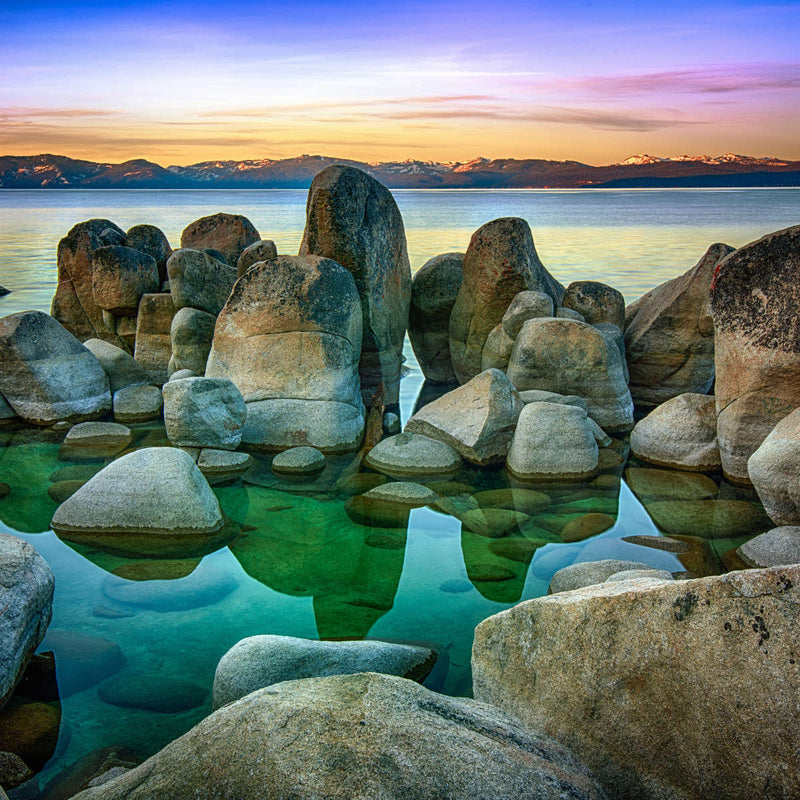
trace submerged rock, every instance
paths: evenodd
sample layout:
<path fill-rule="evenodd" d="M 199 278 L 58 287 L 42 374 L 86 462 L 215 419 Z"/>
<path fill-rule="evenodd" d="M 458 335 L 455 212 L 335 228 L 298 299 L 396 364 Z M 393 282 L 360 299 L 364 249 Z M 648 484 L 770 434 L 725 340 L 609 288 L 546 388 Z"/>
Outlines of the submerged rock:
<path fill-rule="evenodd" d="M 585 410 L 575 406 L 543 402 L 535 402 L 524 405 L 508 452 L 507 467 L 514 476 L 523 480 L 578 480 L 591 476 L 598 468 L 598 447 Z"/>
<path fill-rule="evenodd" d="M 516 341 L 508 367 L 508 377 L 519 392 L 535 389 L 579 396 L 586 399 L 589 415 L 605 430 L 618 433 L 633 428 L 633 403 L 625 380 L 621 354 L 616 345 L 595 328 L 587 324 L 565 319 L 545 318 L 530 320 L 524 324 Z"/>
<path fill-rule="evenodd" d="M 396 403 L 399 398 L 403 343 L 408 320 L 411 295 L 411 276 L 402 216 L 390 191 L 369 175 L 350 166 L 332 165 L 315 175 L 309 190 L 306 211 L 306 226 L 298 255 L 323 256 L 340 264 L 353 276 L 361 305 L 363 329 L 358 364 L 363 400 L 368 403 L 379 384 L 384 383 L 386 404 Z"/>
<path fill-rule="evenodd" d="M 409 419 L 406 425 L 406 432 L 420 434 L 442 441 L 456 449 L 466 461 L 481 465 L 500 463 L 505 459 L 522 405 L 514 388 L 504 373 L 496 369 L 491 369 L 481 373 L 460 387 L 427 404 Z"/>
<path fill-rule="evenodd" d="M 140 709 L 162 713 L 176 713 L 195 708 L 205 702 L 208 692 L 206 688 L 181 678 L 174 677 L 165 682 L 161 674 L 125 671 L 103 682 L 98 690 L 98 695 L 103 702 L 119 707 Z"/>
<path fill-rule="evenodd" d="M 97 418 L 111 409 L 111 401 L 108 380 L 100 363 L 78 340 L 49 315 L 36 311 L 29 311 L 0 318 L 0 362 L 4 366 L 0 373 L 0 391 L 15 413 L 31 424 L 50 425 L 58 421 L 78 422 Z"/>
<path fill-rule="evenodd" d="M 711 288 L 711 303 L 714 321 L 716 378 L 715 391 L 718 414 L 718 435 L 723 471 L 733 482 L 748 483 L 747 461 L 779 420 L 800 405 L 800 329 L 797 312 L 800 287 L 800 225 L 768 235 L 733 252 L 717 268 Z"/>
<path fill-rule="evenodd" d="M 178 448 L 159 447 L 142 449 L 121 457 L 104 468 L 57 509 L 52 521 L 52 528 L 64 539 L 107 549 L 130 550 L 146 555 L 167 555 L 170 549 L 193 546 L 221 535 L 223 520 L 218 501 L 191 457 Z"/>
<path fill-rule="evenodd" d="M 56 657 L 56 665 L 58 680 L 58 690 L 60 698 L 67 698 L 106 679 L 122 668 L 126 660 L 119 645 L 111 640 L 74 631 L 50 629 L 43 642 L 43 649 L 55 651 Z"/>
<path fill-rule="evenodd" d="M 630 438 L 631 452 L 638 458 L 654 464 L 687 471 L 712 472 L 719 470 L 721 464 L 717 436 L 717 420 L 715 399 L 711 396 L 686 393 L 673 398 L 660 405 L 636 424 Z"/>
<path fill-rule="evenodd" d="M 437 659 L 436 652 L 423 647 L 373 640 L 338 642 L 331 642 L 276 635 L 259 635 L 242 639 L 225 654 L 217 665 L 213 687 L 213 709 L 218 709 L 255 691 L 283 681 L 367 672 L 394 675 L 420 682 L 429 674 Z"/>
<path fill-rule="evenodd" d="M 384 800 L 428 797 L 440 800 L 473 800 L 477 798 L 513 798 L 517 800 L 557 800 L 568 794 L 575 800 L 600 800 L 603 796 L 588 772 L 558 744 L 523 727 L 499 711 L 471 700 L 451 698 L 431 692 L 411 681 L 372 672 L 287 682 L 259 690 L 221 709 L 139 767 L 99 788 L 78 794 L 75 800 L 116 800 L 155 797 L 183 800 L 204 794 L 235 797 L 241 800 L 269 797 L 275 800 L 310 800 L 321 797 L 338 800 L 366 797 Z M 197 759 L 198 747 L 204 755 Z"/>
<path fill-rule="evenodd" d="M 530 290 L 542 292 L 553 298 L 555 304 L 560 304 L 565 289 L 547 271 L 538 258 L 529 226 L 525 220 L 517 218 L 500 218 L 485 224 L 473 234 L 463 264 L 463 281 L 451 314 L 449 331 L 451 360 L 459 382 L 464 383 L 481 372 L 483 349 L 490 331 L 501 321 L 514 297 L 521 291 Z"/>
<path fill-rule="evenodd" d="M 109 458 L 124 450 L 131 442 L 133 438 L 131 431 L 128 427 L 117 423 L 99 422 L 78 423 L 70 429 L 65 438 L 60 455 L 68 459 L 91 458 Z"/>
<path fill-rule="evenodd" d="M 0 648 L 0 707 L 6 702 L 44 636 L 51 619 L 54 578 L 52 571 L 46 562 L 31 545 L 16 537 L 0 532 L 0 608 L 3 612 L 0 616 L 0 640 L 3 644 Z"/>
<path fill-rule="evenodd" d="M 408 329 L 409 339 L 420 367 L 426 379 L 439 383 L 453 383 L 457 380 L 450 357 L 449 334 L 449 319 L 463 279 L 463 253 L 449 253 L 436 256 L 425 263 L 415 274 L 412 282 Z"/>
<path fill-rule="evenodd" d="M 367 465 L 379 471 L 392 475 L 443 475 L 450 474 L 458 470 L 462 463 L 459 453 L 451 446 L 445 443 L 420 434 L 402 433 L 384 439 L 371 449 L 364 461 Z"/>
<path fill-rule="evenodd" d="M 472 662 L 474 695 L 559 739 L 591 767 L 611 797 L 740 800 L 744 798 L 787 798 L 800 793 L 800 764 L 796 746 L 800 725 L 795 709 L 800 699 L 794 663 L 800 647 L 800 567 L 782 567 L 679 582 L 632 581 L 611 583 L 529 601 L 487 619 L 476 628 Z"/>
<path fill-rule="evenodd" d="M 197 250 L 213 249 L 219 251 L 224 257 L 228 265 L 236 267 L 239 257 L 246 248 L 260 241 L 260 235 L 250 220 L 241 215 L 224 213 L 219 213 L 203 217 L 193 222 L 184 229 L 181 235 L 181 248 L 191 248 Z"/>
<path fill-rule="evenodd" d="M 627 308 L 625 328 L 626 353 L 630 372 L 630 389 L 635 402 L 647 405 L 657 405 L 684 393 L 707 394 L 714 382 L 714 332 L 709 291 L 715 268 L 734 249 L 724 244 L 713 244 L 695 266 L 682 275 L 664 283 L 644 295 Z"/>

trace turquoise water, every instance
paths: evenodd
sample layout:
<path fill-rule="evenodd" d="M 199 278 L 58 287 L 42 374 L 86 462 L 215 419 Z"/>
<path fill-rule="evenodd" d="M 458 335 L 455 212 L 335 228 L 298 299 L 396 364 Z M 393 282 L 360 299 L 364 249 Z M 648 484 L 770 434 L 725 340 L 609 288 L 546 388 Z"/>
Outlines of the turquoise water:
<path fill-rule="evenodd" d="M 42 785 L 85 754 L 100 747 L 121 744 L 149 756 L 210 712 L 210 690 L 217 661 L 230 646 L 247 635 L 271 633 L 330 639 L 369 638 L 428 643 L 439 651 L 439 662 L 425 684 L 450 694 L 470 694 L 469 658 L 474 627 L 479 621 L 524 599 L 544 595 L 553 572 L 573 562 L 609 558 L 630 559 L 668 570 L 710 575 L 738 565 L 732 551 L 752 533 L 770 527 L 754 497 L 717 479 L 653 469 L 629 461 L 624 440 L 613 444 L 600 477 L 584 484 L 546 487 L 550 506 L 526 515 L 514 528 L 495 538 L 466 530 L 460 520 L 468 494 L 484 508 L 491 503 L 484 491 L 510 488 L 506 472 L 463 469 L 460 474 L 430 485 L 448 499 L 443 508 L 419 508 L 388 526 L 363 525 L 348 516 L 348 496 L 336 484 L 350 459 L 338 457 L 310 484 L 280 482 L 271 474 L 268 456 L 259 455 L 248 474 L 213 488 L 227 514 L 242 527 L 240 536 L 226 547 L 205 557 L 164 560 L 126 558 L 64 542 L 48 530 L 62 479 L 97 471 L 103 464 L 60 459 L 61 434 L 33 430 L 0 431 L 0 479 L 12 489 L 0 502 L 0 530 L 23 536 L 48 560 L 57 576 L 53 623 L 40 651 L 55 651 L 62 713 L 55 753 L 40 777 Z M 466 248 L 471 231 L 494 216 L 524 215 L 531 223 L 542 260 L 564 282 L 580 277 L 607 280 L 631 298 L 692 265 L 713 240 L 738 244 L 797 221 L 800 190 L 700 191 L 648 192 L 396 192 L 406 224 L 413 267 L 438 252 Z M 55 283 L 55 245 L 73 223 L 92 216 L 106 216 L 124 227 L 144 221 L 160 225 L 176 245 L 182 228 L 195 217 L 221 210 L 244 213 L 284 252 L 294 251 L 302 234 L 305 192 L 44 192 L 0 192 L 0 283 L 15 291 L 0 301 L 0 315 L 27 308 L 48 309 Z M 431 396 L 408 345 L 406 375 L 400 388 L 403 420 Z M 168 700 L 186 682 L 208 693 L 200 703 L 176 712 L 144 707 Z M 624 536 L 680 536 L 686 551 L 678 554 L 625 541 Z M 577 521 L 589 514 L 606 514 L 607 530 L 584 539 L 573 532 Z M 136 425 L 133 448 L 166 443 L 163 426 Z M 108 702 L 109 678 L 126 678 L 130 705 Z M 511 510 L 516 502 L 506 497 L 499 505 Z"/>

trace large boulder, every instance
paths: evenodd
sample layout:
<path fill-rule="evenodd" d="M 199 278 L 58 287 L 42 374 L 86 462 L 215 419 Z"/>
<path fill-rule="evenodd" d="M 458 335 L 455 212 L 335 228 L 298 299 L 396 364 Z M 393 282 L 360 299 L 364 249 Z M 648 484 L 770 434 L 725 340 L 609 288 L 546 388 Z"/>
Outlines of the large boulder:
<path fill-rule="evenodd" d="M 159 278 L 159 287 L 167 278 L 166 263 L 173 251 L 165 234 L 158 227 L 148 224 L 140 224 L 132 227 L 126 232 L 125 243 L 127 247 L 136 249 L 152 257 L 156 262 Z"/>
<path fill-rule="evenodd" d="M 747 461 L 778 421 L 800 404 L 800 317 L 797 312 L 800 289 L 800 226 L 795 226 L 766 236 L 733 252 L 717 268 L 711 288 L 711 302 L 715 333 L 716 396 L 718 415 L 718 435 L 723 472 L 734 482 L 748 483 Z"/>
<path fill-rule="evenodd" d="M 201 542 L 205 544 L 219 535 L 224 523 L 218 501 L 191 456 L 182 450 L 171 447 L 157 447 L 138 450 L 121 457 L 104 468 L 57 508 L 51 525 L 61 538 L 78 543 L 96 546 L 112 551 L 135 551 L 143 555 L 165 555 L 171 550 L 190 549 Z"/>
<path fill-rule="evenodd" d="M 794 664 L 800 651 L 800 566 L 739 572 L 697 580 L 656 583 L 650 580 L 608 583 L 525 602 L 484 621 L 476 629 L 472 663 L 475 698 L 493 704 L 560 741 L 592 768 L 610 797 L 628 800 L 744 800 L 749 797 L 776 800 L 800 795 L 800 755 L 796 745 L 800 732 L 800 684 Z"/>
<path fill-rule="evenodd" d="M 232 294 L 218 318 L 205 376 L 228 378 L 237 386 L 249 407 L 243 441 L 272 450 L 308 444 L 326 453 L 357 448 L 362 435 L 364 420 L 358 373 L 362 331 L 361 306 L 353 277 L 336 262 L 317 256 L 282 257 L 253 266 L 239 279 Z"/>
<path fill-rule="evenodd" d="M 213 687 L 213 706 L 215 710 L 257 690 L 283 681 L 367 672 L 395 675 L 422 682 L 437 661 L 436 653 L 424 647 L 373 640 L 331 642 L 276 635 L 259 635 L 243 639 L 228 650 L 217 665 Z"/>
<path fill-rule="evenodd" d="M 384 383 L 386 403 L 392 404 L 398 401 L 404 338 L 408 320 L 411 291 L 411 276 L 402 216 L 389 190 L 364 172 L 349 166 L 333 165 L 318 173 L 311 184 L 307 202 L 305 230 L 299 253 L 323 256 L 339 263 L 352 274 L 361 300 L 363 328 L 362 347 L 359 370 L 364 401 L 368 403 L 380 382 Z"/>
<path fill-rule="evenodd" d="M 768 515 L 777 525 L 784 526 L 800 525 L 800 409 L 796 409 L 779 422 L 748 460 L 748 474 Z"/>
<path fill-rule="evenodd" d="M 170 291 L 175 308 L 193 307 L 215 315 L 222 309 L 230 294 L 237 277 L 235 268 L 229 266 L 206 252 L 193 249 L 183 248 L 173 252 L 167 263 Z"/>
<path fill-rule="evenodd" d="M 272 240 L 261 240 L 246 247 L 241 253 L 236 263 L 237 273 L 237 277 L 241 276 L 252 266 L 256 263 L 275 259 L 278 256 L 276 246 Z"/>
<path fill-rule="evenodd" d="M 523 290 L 535 290 L 549 295 L 559 306 L 565 290 L 547 271 L 538 258 L 528 222 L 519 218 L 500 218 L 485 224 L 473 234 L 463 264 L 463 281 L 451 314 L 449 330 L 451 360 L 459 382 L 464 383 L 481 372 L 483 349 L 490 331 L 501 321 L 514 297 Z"/>
<path fill-rule="evenodd" d="M 243 428 L 247 412 L 241 393 L 230 380 L 217 378 L 191 377 L 166 383 L 163 388 L 164 416 L 167 435 L 171 443 L 179 447 L 193 447 L 235 450 L 241 442 Z"/>
<path fill-rule="evenodd" d="M 169 370 L 171 374 L 182 369 L 188 369 L 199 375 L 204 374 L 212 343 L 217 316 L 196 308 L 184 307 L 178 310 L 173 318 L 170 331 L 171 339 L 172 355 L 169 363 Z"/>
<path fill-rule="evenodd" d="M 593 325 L 607 323 L 617 326 L 621 331 L 625 327 L 625 304 L 623 294 L 612 287 L 597 281 L 584 280 L 570 283 L 566 290 L 563 300 L 563 306 L 578 312 L 586 322 Z"/>
<path fill-rule="evenodd" d="M 718 471 L 720 467 L 720 457 L 717 439 L 717 418 L 714 396 L 686 393 L 675 397 L 661 404 L 635 425 L 630 438 L 631 451 L 637 458 L 658 465 L 687 471 L 708 472 Z"/>
<path fill-rule="evenodd" d="M 83 344 L 98 361 L 107 375 L 111 394 L 128 386 L 149 384 L 151 380 L 149 373 L 126 351 L 110 343 L 100 339 L 88 339 Z"/>
<path fill-rule="evenodd" d="M 223 213 L 218 213 L 198 219 L 185 228 L 181 235 L 181 248 L 189 248 L 197 250 L 213 249 L 222 253 L 228 265 L 235 269 L 240 256 L 247 247 L 260 241 L 261 237 L 252 223 L 245 216 Z"/>
<path fill-rule="evenodd" d="M 624 375 L 621 355 L 614 342 L 589 324 L 567 319 L 543 318 L 525 322 L 516 340 L 508 366 L 508 376 L 519 392 L 534 389 L 577 395 L 586 399 L 590 416 L 605 430 L 611 432 L 623 432 L 633 428 L 633 404 Z"/>
<path fill-rule="evenodd" d="M 466 460 L 479 465 L 499 463 L 505 460 L 518 418 L 523 405 L 514 388 L 504 373 L 496 369 L 491 369 L 481 373 L 462 386 L 427 404 L 408 420 L 405 430 L 445 442 L 457 450 Z"/>
<path fill-rule="evenodd" d="M 28 311 L 0 318 L 0 391 L 14 411 L 28 423 L 40 425 L 50 425 L 61 420 L 77 422 L 96 418 L 111 410 L 111 398 L 107 376 L 97 358 L 51 316 L 37 311 Z"/>
<path fill-rule="evenodd" d="M 463 253 L 449 253 L 436 256 L 425 263 L 415 274 L 412 283 L 408 329 L 409 339 L 420 367 L 426 379 L 438 383 L 452 383 L 456 381 L 450 357 L 449 338 L 449 319 L 463 279 Z"/>
<path fill-rule="evenodd" d="M 206 797 L 283 800 L 351 800 L 364 797 L 372 800 L 512 798 L 519 800 L 600 800 L 604 796 L 589 773 L 558 744 L 525 728 L 500 711 L 469 699 L 453 698 L 431 692 L 409 680 L 372 673 L 355 674 L 285 682 L 250 694 L 216 712 L 136 769 L 101 786 L 76 795 L 75 800 L 143 800 L 157 797 L 184 800 Z"/>
<path fill-rule="evenodd" d="M 141 251 L 128 247 L 113 245 L 96 248 L 92 254 L 92 294 L 94 302 L 102 309 L 118 316 L 136 317 L 139 301 L 143 294 L 155 292 L 161 287 L 156 260 Z"/>
<path fill-rule="evenodd" d="M 51 307 L 51 315 L 80 341 L 90 338 L 101 338 L 123 347 L 120 338 L 107 327 L 103 320 L 102 310 L 93 300 L 92 254 L 97 248 L 109 245 L 122 245 L 125 241 L 125 233 L 111 221 L 104 219 L 93 219 L 75 225 L 59 243 L 57 251 L 58 283 Z"/>
<path fill-rule="evenodd" d="M 44 636 L 52 616 L 52 602 L 54 587 L 54 576 L 47 563 L 30 544 L 16 537 L 0 532 L 0 607 L 3 611 L 0 617 L 0 707 L 6 702 Z"/>
<path fill-rule="evenodd" d="M 168 365 L 172 354 L 171 337 L 171 324 L 176 311 L 171 295 L 165 292 L 142 295 L 138 308 L 134 358 L 147 372 L 151 381 L 160 385 L 168 380 Z"/>
<path fill-rule="evenodd" d="M 718 243 L 711 246 L 696 265 L 681 276 L 661 284 L 630 305 L 626 311 L 625 337 L 631 392 L 635 402 L 645 405 L 657 405 L 683 393 L 706 394 L 714 383 L 714 326 L 712 318 L 709 291 L 715 268 L 734 248 Z"/>
<path fill-rule="evenodd" d="M 508 454 L 507 467 L 511 474 L 522 480 L 581 480 L 592 475 L 598 468 L 598 446 L 586 410 L 576 406 L 545 402 L 531 402 L 522 408 Z"/>

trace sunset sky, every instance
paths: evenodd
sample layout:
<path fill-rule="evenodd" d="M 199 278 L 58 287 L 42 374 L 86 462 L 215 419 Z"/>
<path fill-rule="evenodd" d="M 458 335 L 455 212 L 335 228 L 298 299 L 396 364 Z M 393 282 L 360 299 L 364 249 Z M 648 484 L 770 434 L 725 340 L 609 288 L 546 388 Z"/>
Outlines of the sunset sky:
<path fill-rule="evenodd" d="M 648 4 L 631 1 L 489 2 L 386 2 L 371 0 L 256 2 L 127 2 L 32 0 L 24 4 L 0 0 L 0 154 L 28 155 L 47 152 L 95 160 L 149 159 L 167 165 L 215 159 L 280 158 L 312 153 L 366 160 L 414 159 L 467 160 L 476 156 L 569 159 L 605 165 L 639 152 L 666 155 L 732 152 L 800 159 L 800 2 L 684 1 Z"/>

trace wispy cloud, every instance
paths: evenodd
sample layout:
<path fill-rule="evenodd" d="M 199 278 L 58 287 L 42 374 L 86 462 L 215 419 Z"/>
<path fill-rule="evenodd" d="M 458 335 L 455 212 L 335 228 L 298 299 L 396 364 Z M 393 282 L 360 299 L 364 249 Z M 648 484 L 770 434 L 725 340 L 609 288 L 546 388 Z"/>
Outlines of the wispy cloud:
<path fill-rule="evenodd" d="M 37 120 L 50 118 L 55 119 L 92 118 L 117 116 L 123 112 L 112 110 L 103 110 L 84 108 L 54 108 L 32 107 L 0 107 L 0 121 L 5 122 L 23 121 L 27 119 Z"/>

